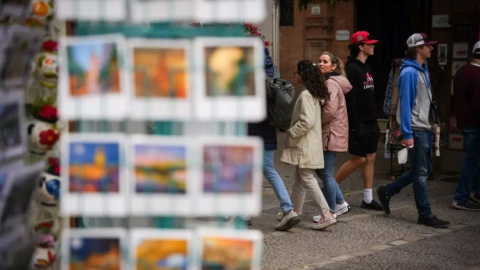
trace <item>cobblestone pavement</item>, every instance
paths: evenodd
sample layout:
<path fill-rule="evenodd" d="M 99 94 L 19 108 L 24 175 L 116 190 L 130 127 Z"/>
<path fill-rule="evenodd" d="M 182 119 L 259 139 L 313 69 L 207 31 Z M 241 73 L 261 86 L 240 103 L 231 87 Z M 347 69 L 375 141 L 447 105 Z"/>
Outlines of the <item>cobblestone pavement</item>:
<path fill-rule="evenodd" d="M 434 212 L 439 218 L 449 220 L 452 225 L 447 229 L 435 229 L 417 224 L 417 215 L 412 188 L 408 187 L 391 200 L 392 212 L 388 217 L 381 212 L 371 211 L 359 208 L 363 195 L 362 179 L 359 171 L 355 172 L 341 184 L 341 188 L 352 210 L 339 218 L 338 224 L 323 231 L 310 230 L 311 216 L 319 213 L 310 200 L 306 202 L 300 224 L 289 232 L 274 232 L 279 204 L 268 182 L 264 181 L 263 196 L 263 212 L 261 216 L 253 218 L 253 229 L 260 229 L 264 234 L 264 254 L 262 269 L 393 269 L 479 269 L 480 263 L 480 212 L 468 212 L 451 209 L 451 204 L 459 171 L 463 162 L 462 153 L 444 151 L 438 165 L 443 170 L 434 175 L 433 179 L 428 181 L 429 197 Z M 377 158 L 374 188 L 391 182 L 390 172 L 390 161 L 383 158 L 383 145 L 379 145 Z M 293 180 L 294 167 L 279 162 L 280 148 L 275 155 L 277 169 L 290 192 Z M 337 168 L 351 156 L 342 153 L 337 159 Z M 283 141 L 284 133 L 279 133 L 279 147 Z"/>

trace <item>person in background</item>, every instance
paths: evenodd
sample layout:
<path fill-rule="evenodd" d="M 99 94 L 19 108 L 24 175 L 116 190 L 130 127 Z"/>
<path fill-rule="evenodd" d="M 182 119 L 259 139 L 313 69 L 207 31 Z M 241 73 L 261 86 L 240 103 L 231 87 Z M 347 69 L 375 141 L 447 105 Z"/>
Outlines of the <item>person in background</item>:
<path fill-rule="evenodd" d="M 457 119 L 457 123 L 462 132 L 465 137 L 466 149 L 464 164 L 460 175 L 453 202 L 452 207 L 463 210 L 471 210 L 480 211 L 480 40 L 474 45 L 473 52 L 473 56 L 471 62 L 458 70 L 454 78 L 454 96 L 455 112 Z"/>
<path fill-rule="evenodd" d="M 335 175 L 336 183 L 340 183 L 354 171 L 358 168 L 362 166 L 362 173 L 364 189 L 364 194 L 361 208 L 379 211 L 383 211 L 382 206 L 373 199 L 373 188 L 374 168 L 377 148 L 380 136 L 380 130 L 377 119 L 374 85 L 371 68 L 365 61 L 374 54 L 374 47 L 378 40 L 373 39 L 367 31 L 360 31 L 355 33 L 351 36 L 350 53 L 345 69 L 347 77 L 353 87 L 351 91 L 346 94 L 346 102 L 348 111 L 349 133 L 349 142 L 348 149 L 349 153 L 353 155 L 352 159 L 344 163 Z"/>
<path fill-rule="evenodd" d="M 324 195 L 329 206 L 334 212 L 337 217 L 349 211 L 350 206 L 345 200 L 337 183 L 334 177 L 335 164 L 337 152 L 347 152 L 348 148 L 348 118 L 345 98 L 345 94 L 351 91 L 352 87 L 345 75 L 344 64 L 336 55 L 330 52 L 324 52 L 320 57 L 318 66 L 326 81 L 329 94 L 329 99 L 322 107 L 322 128 L 324 165 L 324 169 L 314 170 L 323 182 L 323 189 Z M 320 220 L 321 216 L 314 216 L 313 219 L 316 223 Z"/>
<path fill-rule="evenodd" d="M 275 226 L 275 230 L 282 231 L 286 231 L 290 229 L 301 221 L 294 209 L 293 205 L 290 199 L 289 194 L 282 179 L 276 170 L 274 164 L 274 152 L 277 148 L 277 140 L 276 129 L 270 125 L 267 119 L 266 119 L 258 123 L 248 123 L 248 136 L 258 136 L 262 138 L 264 142 L 263 169 L 263 174 L 272 187 L 279 201 L 283 214 L 279 223 Z M 273 62 L 269 54 L 268 48 L 265 47 L 265 66 L 266 76 L 273 77 L 275 73 Z M 247 223 L 251 223 L 250 219 L 247 219 Z"/>
<path fill-rule="evenodd" d="M 320 169 L 324 168 L 322 137 L 321 112 L 321 103 L 327 101 L 329 97 L 327 88 L 325 81 L 316 64 L 308 60 L 301 60 L 297 65 L 294 74 L 298 82 L 303 84 L 293 110 L 290 128 L 287 130 L 286 143 L 281 157 L 281 161 L 296 166 L 292 191 L 291 199 L 296 210 L 301 214 L 307 191 L 311 194 L 316 205 L 321 211 L 320 220 L 312 225 L 312 229 L 323 229 L 336 223 L 336 220 L 325 199 L 314 174 L 314 169 Z"/>
<path fill-rule="evenodd" d="M 413 183 L 413 188 L 416 206 L 419 214 L 418 223 L 435 228 L 443 228 L 448 226 L 449 222 L 438 219 L 432 212 L 427 193 L 427 180 L 431 167 L 433 156 L 433 150 L 434 134 L 432 126 L 434 122 L 435 108 L 426 60 L 431 57 L 433 46 L 437 41 L 430 41 L 425 33 L 415 33 L 408 38 L 406 43 L 408 48 L 406 52 L 406 58 L 404 58 L 398 80 L 399 98 L 399 105 L 397 109 L 397 122 L 401 125 L 402 144 L 409 149 L 411 164 L 411 169 L 404 173 L 393 182 L 386 186 L 382 186 L 377 189 L 377 194 L 386 214 L 390 213 L 389 203 L 391 198 L 407 186 Z"/>

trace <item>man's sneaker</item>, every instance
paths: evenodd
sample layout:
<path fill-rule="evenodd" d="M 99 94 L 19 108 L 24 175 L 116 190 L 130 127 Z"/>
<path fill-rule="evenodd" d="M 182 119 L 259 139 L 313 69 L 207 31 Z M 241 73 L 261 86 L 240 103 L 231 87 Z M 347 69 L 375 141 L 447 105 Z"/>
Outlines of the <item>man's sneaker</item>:
<path fill-rule="evenodd" d="M 474 202 L 478 204 L 480 204 L 480 194 L 476 193 L 472 193 L 470 196 L 470 199 Z"/>
<path fill-rule="evenodd" d="M 378 211 L 384 211 L 383 207 L 377 202 L 374 200 L 373 199 L 371 203 L 366 203 L 363 199 L 360 207 L 366 209 Z"/>
<path fill-rule="evenodd" d="M 385 213 L 385 214 L 389 215 L 391 211 L 389 207 L 390 199 L 387 195 L 387 188 L 384 186 L 382 186 L 377 189 L 377 195 Z"/>
<path fill-rule="evenodd" d="M 444 221 L 439 219 L 434 215 L 433 216 L 427 217 L 421 217 L 421 215 L 418 219 L 418 224 L 424 224 L 422 225 L 429 226 L 435 228 L 444 228 L 448 227 L 449 223 L 448 221 Z"/>
<path fill-rule="evenodd" d="M 322 217 L 321 218 L 319 222 L 314 222 L 312 226 L 312 229 L 318 230 L 327 228 L 329 226 L 336 224 L 337 222 L 336 218 L 335 218 L 333 213 L 330 211 L 326 211 Z"/>
<path fill-rule="evenodd" d="M 468 201 L 466 202 L 457 202 L 453 201 L 452 203 L 452 207 L 458 209 L 463 210 L 476 211 L 480 211 L 480 205 L 478 204 L 472 203 Z"/>
<path fill-rule="evenodd" d="M 280 231 L 287 231 L 290 229 L 294 226 L 298 224 L 301 220 L 298 216 L 296 212 L 293 210 L 290 211 L 284 214 L 280 222 L 275 226 L 275 230 Z"/>
<path fill-rule="evenodd" d="M 335 212 L 334 210 L 333 213 L 335 214 L 333 214 L 335 218 L 336 218 L 341 215 L 348 212 L 351 209 L 349 205 L 345 200 L 342 204 L 336 204 Z M 321 218 L 321 215 L 316 215 L 318 216 L 313 216 L 312 218 L 314 222 L 320 222 Z"/>
<path fill-rule="evenodd" d="M 277 220 L 280 221 L 281 221 L 284 215 L 284 210 L 281 208 L 277 214 Z"/>

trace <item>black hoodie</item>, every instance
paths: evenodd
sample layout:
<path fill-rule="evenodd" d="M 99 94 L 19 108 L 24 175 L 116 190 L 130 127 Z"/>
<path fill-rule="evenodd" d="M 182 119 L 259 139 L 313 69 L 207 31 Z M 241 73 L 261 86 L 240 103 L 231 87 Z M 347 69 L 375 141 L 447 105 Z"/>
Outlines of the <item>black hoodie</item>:
<path fill-rule="evenodd" d="M 345 66 L 346 75 L 353 88 L 346 96 L 346 101 L 348 114 L 349 126 L 352 128 L 357 126 L 359 122 L 368 122 L 377 120 L 376 105 L 375 99 L 374 84 L 371 70 L 368 64 L 363 63 L 358 59 L 349 56 L 347 64 Z"/>

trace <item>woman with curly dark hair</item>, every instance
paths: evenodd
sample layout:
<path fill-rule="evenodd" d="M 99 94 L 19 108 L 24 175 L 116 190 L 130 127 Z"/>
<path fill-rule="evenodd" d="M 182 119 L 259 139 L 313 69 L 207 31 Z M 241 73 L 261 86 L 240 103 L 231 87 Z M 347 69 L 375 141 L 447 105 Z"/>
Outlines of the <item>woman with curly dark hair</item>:
<path fill-rule="evenodd" d="M 291 126 L 287 131 L 287 135 L 286 144 L 282 154 L 281 161 L 296 166 L 291 198 L 294 207 L 299 214 L 302 212 L 306 193 L 308 191 L 313 197 L 315 203 L 321 209 L 320 220 L 314 223 L 312 229 L 323 229 L 337 222 L 325 199 L 314 175 L 314 170 L 324 168 L 322 136 L 321 109 L 322 104 L 329 98 L 328 90 L 323 76 L 320 72 L 316 64 L 308 60 L 301 60 L 297 65 L 295 75 L 297 82 L 302 83 L 303 86 L 295 105 L 292 114 Z"/>

